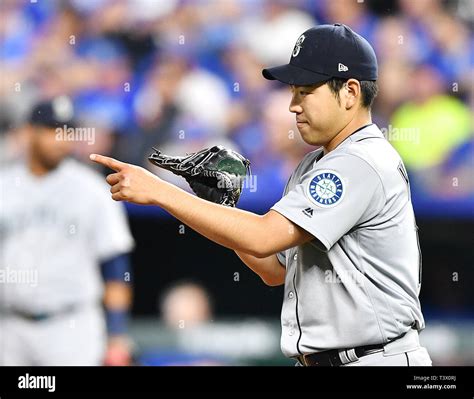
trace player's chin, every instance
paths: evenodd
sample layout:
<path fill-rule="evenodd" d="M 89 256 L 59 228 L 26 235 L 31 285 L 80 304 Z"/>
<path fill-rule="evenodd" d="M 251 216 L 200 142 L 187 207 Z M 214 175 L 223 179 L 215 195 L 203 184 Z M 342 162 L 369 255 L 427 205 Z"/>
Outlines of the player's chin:
<path fill-rule="evenodd" d="M 297 123 L 297 128 L 302 138 L 304 139 L 310 135 L 308 123 Z"/>
<path fill-rule="evenodd" d="M 57 168 L 65 158 L 64 156 L 56 156 L 54 157 L 46 157 L 42 159 L 42 161 L 43 167 L 47 169 L 48 170 L 53 170 Z"/>
<path fill-rule="evenodd" d="M 308 124 L 304 124 L 307 126 L 302 126 L 298 125 L 298 129 L 303 140 L 305 142 L 310 145 L 317 146 L 319 146 L 323 144 L 321 141 L 320 136 L 316 133 L 310 129 Z"/>

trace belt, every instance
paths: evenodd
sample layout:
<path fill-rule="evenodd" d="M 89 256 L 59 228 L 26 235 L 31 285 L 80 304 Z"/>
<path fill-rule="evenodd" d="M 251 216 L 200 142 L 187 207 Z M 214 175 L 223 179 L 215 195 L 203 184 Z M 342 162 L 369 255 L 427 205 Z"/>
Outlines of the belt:
<path fill-rule="evenodd" d="M 297 357 L 297 360 L 304 366 L 340 366 L 355 361 L 359 358 L 375 352 L 383 350 L 385 344 L 373 345 L 361 346 L 350 349 L 341 349 L 331 350 L 310 354 L 305 354 Z"/>
<path fill-rule="evenodd" d="M 384 346 L 405 336 L 406 332 L 384 344 L 367 345 L 348 349 L 339 349 L 329 350 L 321 352 L 309 354 L 304 354 L 296 357 L 300 364 L 304 366 L 339 366 L 356 361 L 360 358 L 369 354 L 383 350 Z"/>
<path fill-rule="evenodd" d="M 74 312 L 80 308 L 80 304 L 73 304 L 75 305 L 70 305 L 54 311 L 48 312 L 31 313 L 16 309 L 8 309 L 8 313 L 24 319 L 29 321 L 38 322 L 48 320 L 55 317 Z"/>

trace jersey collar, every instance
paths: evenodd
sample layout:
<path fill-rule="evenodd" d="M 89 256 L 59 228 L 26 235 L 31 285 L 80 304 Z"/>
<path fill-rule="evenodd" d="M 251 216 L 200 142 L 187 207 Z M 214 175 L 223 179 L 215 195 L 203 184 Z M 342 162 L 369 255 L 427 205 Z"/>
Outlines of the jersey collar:
<path fill-rule="evenodd" d="M 364 140 L 370 138 L 385 138 L 383 134 L 375 123 L 371 123 L 357 129 L 336 147 L 333 151 L 335 151 L 344 147 L 352 142 L 356 142 Z"/>
<path fill-rule="evenodd" d="M 361 127 L 356 130 L 349 136 L 343 141 L 332 151 L 328 155 L 342 148 L 347 145 L 351 142 L 356 142 L 364 140 L 370 138 L 386 138 L 381 131 L 375 123 L 371 123 Z M 315 151 L 316 158 L 315 159 L 315 163 L 322 159 L 325 155 L 323 149 L 321 148 Z"/>
<path fill-rule="evenodd" d="M 374 122 L 369 124 L 361 127 L 352 133 L 346 140 L 349 139 L 349 141 L 355 142 L 363 140 L 369 138 L 384 138 L 383 134 Z"/>

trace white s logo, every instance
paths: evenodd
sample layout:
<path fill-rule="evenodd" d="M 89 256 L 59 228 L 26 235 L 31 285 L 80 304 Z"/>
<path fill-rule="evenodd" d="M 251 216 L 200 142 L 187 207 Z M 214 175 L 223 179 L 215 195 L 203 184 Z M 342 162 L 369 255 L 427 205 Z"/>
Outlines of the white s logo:
<path fill-rule="evenodd" d="M 304 40 L 305 40 L 305 36 L 303 35 L 301 35 L 298 39 L 294 47 L 294 49 L 292 55 L 294 57 L 296 57 L 299 53 L 302 47 L 303 46 L 301 46 Z"/>

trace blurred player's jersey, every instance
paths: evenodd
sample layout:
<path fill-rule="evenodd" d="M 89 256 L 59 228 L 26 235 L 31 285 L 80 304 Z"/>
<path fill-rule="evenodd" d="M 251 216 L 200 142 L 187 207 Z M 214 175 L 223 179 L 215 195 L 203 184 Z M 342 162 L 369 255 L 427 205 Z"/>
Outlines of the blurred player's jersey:
<path fill-rule="evenodd" d="M 102 295 L 102 280 L 99 262 L 130 251 L 134 244 L 130 234 L 123 205 L 111 200 L 107 186 L 100 175 L 74 160 L 64 160 L 57 169 L 41 177 L 33 176 L 24 164 L 20 164 L 9 167 L 0 171 L 1 210 L 0 215 L 0 290 L 1 306 L 23 312 L 36 313 L 60 311 L 69 306 L 98 303 Z"/>

